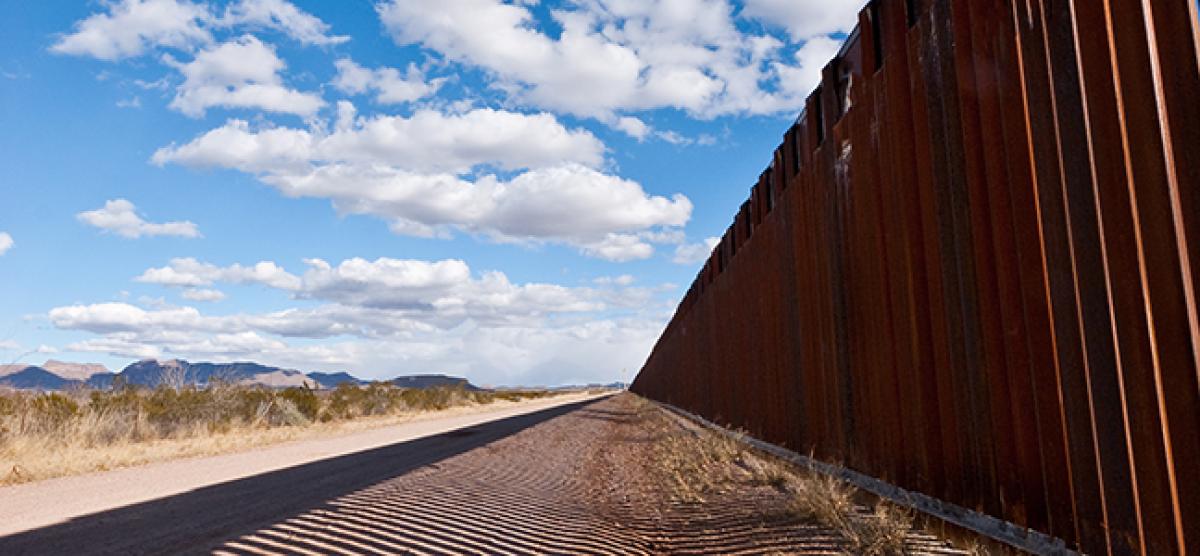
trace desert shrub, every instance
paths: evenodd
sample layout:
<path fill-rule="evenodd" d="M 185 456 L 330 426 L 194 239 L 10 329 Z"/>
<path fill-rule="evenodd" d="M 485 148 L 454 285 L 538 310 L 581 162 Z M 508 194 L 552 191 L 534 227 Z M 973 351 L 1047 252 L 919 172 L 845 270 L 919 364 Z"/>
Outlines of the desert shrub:
<path fill-rule="evenodd" d="M 438 387 L 421 389 L 411 388 L 401 389 L 400 397 L 406 408 L 419 411 L 435 411 L 445 409 L 462 401 L 471 399 L 466 390 L 460 386 L 452 387 Z"/>
<path fill-rule="evenodd" d="M 347 419 L 356 417 L 365 397 L 364 389 L 351 383 L 340 383 L 328 396 L 328 402 L 321 420 L 326 421 L 337 419 Z"/>
<path fill-rule="evenodd" d="M 364 386 L 359 386 L 348 383 L 341 384 L 329 394 L 329 401 L 321 420 L 348 419 L 364 416 L 383 415 L 399 412 L 409 407 L 404 397 L 404 390 L 388 383 L 377 382 Z"/>
<path fill-rule="evenodd" d="M 229 399 L 226 411 L 231 418 L 235 418 L 244 423 L 254 423 L 262 419 L 263 407 L 269 407 L 274 398 L 274 392 L 261 388 L 237 387 L 232 389 L 228 395 Z"/>
<path fill-rule="evenodd" d="M 295 409 L 304 417 L 306 421 L 311 421 L 316 419 L 321 409 L 321 402 L 316 393 L 311 389 L 303 387 L 293 387 L 286 389 L 278 394 L 279 398 L 283 401 L 290 402 Z"/>
<path fill-rule="evenodd" d="M 0 417 L 5 417 L 15 415 L 17 412 L 20 402 L 19 394 L 0 394 Z"/>
<path fill-rule="evenodd" d="M 496 399 L 513 402 L 521 401 L 527 399 L 535 399 L 545 397 L 551 395 L 551 392 L 546 390 L 500 390 L 496 391 L 482 391 L 475 393 L 484 397 L 487 400 L 480 403 L 489 403 Z"/>
<path fill-rule="evenodd" d="M 358 401 L 360 415 L 368 416 L 375 415 L 382 415 L 394 412 L 401 409 L 399 394 L 399 389 L 389 383 L 374 382 L 360 389 L 362 394 Z"/>
<path fill-rule="evenodd" d="M 297 404 L 290 399 L 280 396 L 274 400 L 269 413 L 268 420 L 270 425 L 277 426 L 303 426 L 309 424 L 311 420 L 298 406 Z"/>
<path fill-rule="evenodd" d="M 32 405 L 33 415 L 45 426 L 51 428 L 59 428 L 65 424 L 79 413 L 79 405 L 73 400 L 65 395 L 56 393 L 47 393 L 34 398 Z"/>
<path fill-rule="evenodd" d="M 142 411 L 142 397 L 137 388 L 123 388 L 104 391 L 93 391 L 89 393 L 89 406 L 95 413 L 118 415 L 136 415 Z"/>

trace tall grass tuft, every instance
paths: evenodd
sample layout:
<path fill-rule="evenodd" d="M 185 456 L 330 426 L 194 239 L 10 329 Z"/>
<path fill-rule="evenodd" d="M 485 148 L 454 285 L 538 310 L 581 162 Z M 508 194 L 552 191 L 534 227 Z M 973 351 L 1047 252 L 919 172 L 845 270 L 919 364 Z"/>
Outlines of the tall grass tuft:
<path fill-rule="evenodd" d="M 876 501 L 869 505 L 857 501 L 859 494 L 852 485 L 831 476 L 812 473 L 754 449 L 744 441 L 746 431 L 727 429 L 719 433 L 697 426 L 685 425 L 681 420 L 668 417 L 665 410 L 639 397 L 632 397 L 632 403 L 637 414 L 655 433 L 656 467 L 650 471 L 658 476 L 679 503 L 705 503 L 709 497 L 727 492 L 741 485 L 768 486 L 787 496 L 786 512 L 799 518 L 817 522 L 842 534 L 853 553 L 870 556 L 887 556 L 905 554 L 907 540 L 914 527 L 912 514 L 906 510 L 883 501 Z"/>

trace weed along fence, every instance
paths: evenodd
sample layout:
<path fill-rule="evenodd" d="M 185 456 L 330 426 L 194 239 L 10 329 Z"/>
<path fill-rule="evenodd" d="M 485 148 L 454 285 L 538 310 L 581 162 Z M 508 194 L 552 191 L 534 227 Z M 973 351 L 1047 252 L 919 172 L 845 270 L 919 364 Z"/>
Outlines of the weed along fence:
<path fill-rule="evenodd" d="M 1200 314 L 1200 73 L 1195 2 L 1188 0 L 877 0 L 861 11 L 858 24 L 780 147 L 694 282 L 634 383 L 633 390 L 767 440 L 914 491 L 1056 537 L 1091 554 L 1200 554 Z"/>

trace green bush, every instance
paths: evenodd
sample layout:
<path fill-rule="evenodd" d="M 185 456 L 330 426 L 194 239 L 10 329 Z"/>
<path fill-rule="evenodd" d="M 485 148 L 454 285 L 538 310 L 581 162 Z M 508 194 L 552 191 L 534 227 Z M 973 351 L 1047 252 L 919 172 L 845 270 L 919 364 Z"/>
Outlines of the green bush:
<path fill-rule="evenodd" d="M 284 400 L 291 402 L 297 410 L 309 421 L 315 420 L 320 412 L 322 404 L 316 393 L 311 389 L 304 387 L 291 387 L 279 393 L 279 397 Z"/>
<path fill-rule="evenodd" d="M 21 398 L 16 395 L 6 395 L 0 394 L 0 417 L 16 415 L 18 409 L 21 404 Z"/>
<path fill-rule="evenodd" d="M 47 393 L 34 398 L 32 406 L 34 413 L 44 423 L 52 427 L 60 427 L 79 413 L 79 405 L 72 399 L 62 394 L 54 393 Z"/>

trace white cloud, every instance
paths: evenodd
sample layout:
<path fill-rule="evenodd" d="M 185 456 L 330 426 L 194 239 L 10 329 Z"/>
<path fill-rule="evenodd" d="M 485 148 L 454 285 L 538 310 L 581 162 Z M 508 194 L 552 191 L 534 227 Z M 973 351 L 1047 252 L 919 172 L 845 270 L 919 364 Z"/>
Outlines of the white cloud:
<path fill-rule="evenodd" d="M 664 289 L 632 287 L 633 276 L 624 275 L 597 281 L 596 287 L 570 287 L 546 283 L 513 283 L 501 272 L 472 273 L 466 263 L 453 259 L 429 261 L 381 258 L 372 261 L 354 258 L 335 264 L 311 258 L 296 287 L 279 285 L 280 289 L 316 306 L 253 314 L 208 315 L 194 308 L 154 303 L 146 306 L 115 302 L 58 307 L 49 311 L 49 319 L 57 328 L 90 332 L 99 336 L 67 346 L 68 351 L 93 351 L 128 357 L 241 358 L 308 369 L 350 369 L 370 377 L 432 369 L 465 374 L 482 383 L 553 383 L 596 379 L 615 380 L 620 367 L 637 368 L 665 320 L 670 300 L 657 298 Z M 178 258 L 170 263 L 177 275 L 215 273 L 213 280 L 237 282 L 245 267 L 238 265 L 223 268 Z M 294 339 L 336 339 L 316 345 Z"/>
<path fill-rule="evenodd" d="M 647 195 L 639 184 L 574 164 L 526 171 L 507 182 L 489 174 L 470 182 L 451 175 L 423 175 L 381 168 L 364 168 L 357 166 L 326 166 L 304 175 L 272 175 L 263 179 L 288 195 L 331 198 L 341 212 L 378 215 L 392 220 L 392 229 L 398 233 L 429 237 L 444 235 L 447 227 L 479 233 L 498 241 L 558 242 L 576 246 L 589 255 L 616 261 L 648 258 L 654 248 L 629 232 L 658 227 L 682 226 L 690 218 L 691 202 L 680 194 L 669 198 Z"/>
<path fill-rule="evenodd" d="M 222 300 L 227 297 L 223 292 L 214 289 L 194 288 L 189 288 L 180 295 L 186 299 L 201 302 L 213 302 Z"/>
<path fill-rule="evenodd" d="M 219 22 L 220 26 L 252 26 L 268 28 L 285 33 L 292 38 L 305 44 L 324 46 L 343 43 L 349 40 L 348 36 L 328 36 L 330 26 L 318 18 L 299 9 L 295 5 L 283 0 L 241 0 L 235 4 L 228 6 Z"/>
<path fill-rule="evenodd" d="M 359 258 L 347 259 L 335 266 L 319 259 L 306 259 L 307 269 L 301 277 L 290 273 L 273 262 L 263 261 L 251 266 L 234 265 L 222 267 L 190 258 L 171 259 L 167 266 L 148 269 L 135 279 L 140 282 L 177 287 L 197 288 L 217 283 L 260 284 L 287 292 L 298 298 L 334 303 L 343 307 L 390 311 L 397 316 L 443 327 L 456 325 L 466 318 L 487 321 L 517 319 L 554 312 L 596 311 L 605 308 L 597 290 L 589 288 L 573 288 L 537 283 L 513 285 L 502 272 L 487 272 L 474 279 L 469 268 L 462 260 L 427 261 L 381 258 L 371 261 Z"/>
<path fill-rule="evenodd" d="M 187 143 L 162 148 L 151 157 L 154 164 L 177 163 L 198 167 L 226 167 L 253 173 L 288 196 L 327 198 L 343 213 L 370 214 L 386 218 L 397 233 L 428 237 L 445 236 L 455 229 L 502 241 L 567 243 L 590 255 L 613 260 L 627 260 L 650 257 L 654 248 L 636 233 L 682 226 L 690 217 L 692 204 L 681 194 L 670 198 L 648 195 L 639 184 L 595 170 L 602 162 L 603 144 L 587 131 L 569 130 L 548 114 L 525 114 L 480 108 L 463 114 L 447 114 L 421 109 L 410 117 L 392 116 L 354 118 L 346 103 L 336 129 L 331 134 L 317 129 L 275 128 L 253 131 L 247 122 L 234 120 Z M 486 166 L 510 170 L 530 169 L 505 180 L 489 173 L 466 179 L 460 175 Z"/>
<path fill-rule="evenodd" d="M 219 267 L 210 263 L 201 262 L 193 258 L 177 258 L 171 260 L 169 266 L 148 269 L 135 279 L 140 282 L 171 286 L 196 287 L 209 286 L 217 282 L 244 284 L 260 284 L 279 289 L 291 291 L 299 290 L 301 286 L 300 279 L 274 263 L 269 261 L 261 261 L 251 266 L 236 264 L 226 267 Z"/>
<path fill-rule="evenodd" d="M 76 305 L 54 308 L 49 313 L 50 320 L 58 327 L 68 329 L 78 329 L 101 333 L 131 332 L 142 330 L 158 330 L 163 331 L 178 330 L 218 332 L 224 329 L 225 318 L 202 316 L 198 310 L 188 307 L 148 310 L 124 302 L 109 302 L 89 305 Z"/>
<path fill-rule="evenodd" d="M 75 23 L 73 32 L 60 37 L 49 49 L 59 54 L 84 55 L 108 61 L 142 55 L 149 50 L 164 47 L 187 51 L 212 43 L 212 30 L 252 27 L 279 31 L 304 44 L 329 45 L 346 42 L 350 37 L 328 35 L 329 25 L 284 0 L 242 0 L 226 7 L 223 16 L 217 17 L 209 3 L 184 0 L 121 0 L 101 3 L 107 8 Z"/>
<path fill-rule="evenodd" d="M 672 258 L 672 263 L 690 265 L 703 262 L 711 255 L 712 251 L 721 240 L 716 237 L 708 237 L 702 242 L 687 244 L 682 244 L 677 247 Z"/>
<path fill-rule="evenodd" d="M 109 61 L 140 55 L 150 48 L 167 47 L 186 49 L 211 42 L 211 34 L 202 26 L 211 16 L 206 6 L 182 0 L 125 0 L 107 5 L 109 12 L 94 14 L 76 23 L 74 32 L 60 38 L 51 48 L 53 52 L 75 55 L 85 55 Z"/>
<path fill-rule="evenodd" d="M 548 326 L 487 327 L 470 324 L 435 334 L 417 333 L 406 339 L 354 339 L 318 344 L 290 344 L 257 334 L 191 335 L 178 338 L 175 343 L 162 343 L 133 334 L 112 334 L 67 345 L 69 351 L 104 353 L 127 358 L 251 359 L 264 364 L 307 370 L 350 371 L 359 377 L 384 379 L 404 374 L 442 372 L 467 377 L 479 385 L 539 385 L 577 384 L 632 379 L 661 330 L 662 320 L 639 318 L 606 318 Z"/>
<path fill-rule="evenodd" d="M 654 247 L 634 234 L 608 233 L 603 239 L 583 245 L 583 252 L 590 256 L 616 262 L 624 262 L 648 258 L 653 255 Z"/>
<path fill-rule="evenodd" d="M 86 352 L 105 353 L 114 356 L 140 360 L 161 358 L 163 354 L 162 350 L 158 347 L 142 343 L 133 338 L 126 335 L 114 335 L 100 338 L 95 338 L 73 343 L 67 345 L 66 350 L 73 352 Z"/>
<path fill-rule="evenodd" d="M 849 32 L 857 23 L 857 15 L 867 0 L 746 0 L 741 16 L 760 21 L 767 26 L 784 28 L 796 42 L 801 42 L 817 36 Z"/>
<path fill-rule="evenodd" d="M 781 89 L 794 96 L 804 96 L 813 90 L 820 82 L 822 69 L 836 54 L 840 48 L 842 42 L 826 37 L 815 37 L 807 41 L 793 56 L 795 64 L 790 65 L 779 62 L 772 63 L 773 70 L 780 76 Z"/>
<path fill-rule="evenodd" d="M 0 255 L 4 255 L 8 251 L 14 246 L 14 241 L 12 237 L 9 233 L 5 232 L 0 232 Z"/>
<path fill-rule="evenodd" d="M 335 62 L 338 73 L 332 83 L 335 88 L 348 94 L 362 94 L 368 92 L 374 92 L 376 102 L 383 104 L 394 104 L 412 102 L 435 94 L 444 82 L 444 78 L 426 80 L 422 71 L 414 64 L 410 63 L 403 75 L 397 68 L 386 67 L 374 69 L 364 68 L 346 57 Z"/>
<path fill-rule="evenodd" d="M 103 208 L 77 213 L 77 219 L 86 224 L 124 237 L 133 239 L 145 236 L 173 236 L 189 238 L 196 238 L 201 236 L 196 225 L 189 221 L 177 221 L 161 223 L 148 222 L 138 215 L 134 204 L 124 199 L 107 200 Z"/>
<path fill-rule="evenodd" d="M 636 281 L 635 277 L 629 274 L 624 274 L 616 276 L 604 276 L 594 279 L 593 282 L 599 285 L 611 285 L 613 284 L 621 286 L 630 286 Z"/>
<path fill-rule="evenodd" d="M 226 167 L 254 173 L 290 173 L 307 170 L 315 164 L 353 163 L 368 168 L 384 165 L 398 167 L 414 172 L 442 172 L 465 173 L 482 164 L 508 170 L 556 165 L 565 162 L 574 162 L 594 167 L 602 163 L 604 145 L 587 130 L 566 128 L 550 114 L 526 114 L 490 109 L 476 109 L 463 114 L 447 114 L 422 108 L 410 116 L 380 116 L 354 119 L 328 134 L 317 129 L 279 128 L 252 130 L 245 120 L 231 120 L 183 145 L 161 148 L 151 157 L 154 164 L 177 163 L 195 167 Z"/>
<path fill-rule="evenodd" d="M 808 91 L 797 95 L 778 68 L 793 68 L 782 58 L 795 47 L 772 36 L 739 31 L 732 6 L 725 0 L 648 0 L 640 2 L 617 0 L 592 0 L 550 11 L 561 32 L 556 39 L 538 30 L 532 13 L 524 6 L 496 0 L 447 0 L 436 2 L 391 1 L 378 5 L 381 19 L 398 44 L 417 44 L 440 53 L 452 61 L 481 68 L 496 80 L 491 84 L 520 102 L 606 121 L 614 121 L 614 113 L 674 107 L 704 119 L 727 114 L 769 114 L 801 108 Z M 748 13 L 764 16 L 766 7 Z"/>
<path fill-rule="evenodd" d="M 633 117 L 624 116 L 617 119 L 614 125 L 617 129 L 638 140 L 639 142 L 644 140 L 651 131 L 651 128 L 640 119 Z"/>
<path fill-rule="evenodd" d="M 280 73 L 286 66 L 271 47 L 252 35 L 245 36 L 200 51 L 191 62 L 181 63 L 168 56 L 164 56 L 164 62 L 178 69 L 184 75 L 184 81 L 178 88 L 170 106 L 190 117 L 202 117 L 209 108 L 218 106 L 229 108 L 256 108 L 268 111 L 308 116 L 315 114 L 325 103 L 319 95 L 297 91 L 284 85 Z"/>

